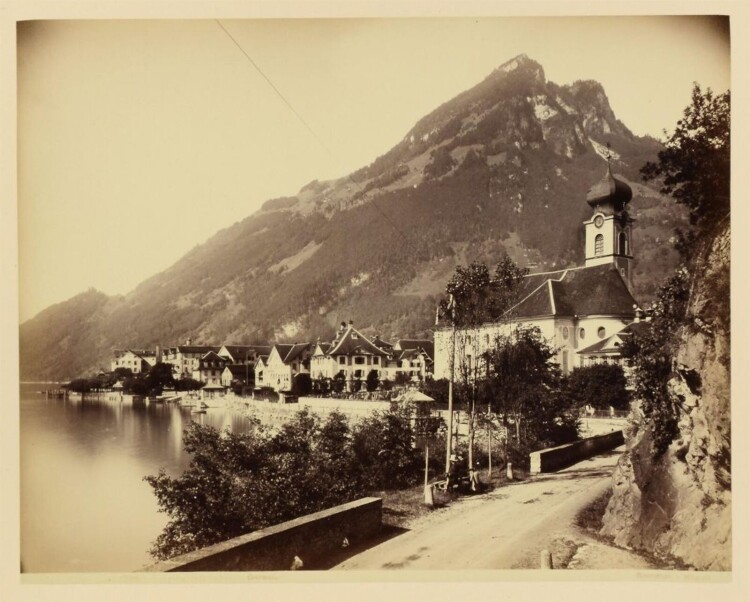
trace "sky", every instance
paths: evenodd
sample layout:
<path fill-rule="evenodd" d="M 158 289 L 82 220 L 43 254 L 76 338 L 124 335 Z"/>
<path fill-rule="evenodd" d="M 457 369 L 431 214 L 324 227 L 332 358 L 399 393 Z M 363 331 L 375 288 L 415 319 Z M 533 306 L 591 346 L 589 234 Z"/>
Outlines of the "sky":
<path fill-rule="evenodd" d="M 213 20 L 36 21 L 19 24 L 17 45 L 18 85 L 18 208 L 20 321 L 92 287 L 108 294 L 126 294 L 144 279 L 163 270 L 213 234 L 252 214 L 269 198 L 294 195 L 307 182 L 341 177 L 371 162 L 395 145 L 423 115 L 485 78 L 496 67 L 523 52 L 543 65 L 547 79 L 563 85 L 587 78 L 602 82 L 616 116 L 636 134 L 658 137 L 673 127 L 688 104 L 693 81 L 721 92 L 730 88 L 729 34 L 724 19 L 707 17 L 516 18 L 221 20 L 223 28 Z"/>

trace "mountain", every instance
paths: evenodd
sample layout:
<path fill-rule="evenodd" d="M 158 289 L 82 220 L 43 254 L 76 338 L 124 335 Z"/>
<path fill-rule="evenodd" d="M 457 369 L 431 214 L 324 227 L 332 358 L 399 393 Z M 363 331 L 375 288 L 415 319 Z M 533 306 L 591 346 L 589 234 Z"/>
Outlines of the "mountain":
<path fill-rule="evenodd" d="M 23 379 L 67 378 L 108 365 L 113 348 L 174 345 L 188 338 L 203 343 L 242 343 L 329 338 L 340 321 L 353 319 L 359 328 L 388 337 L 425 336 L 434 322 L 436 301 L 456 265 L 478 259 L 493 264 L 505 253 L 536 272 L 583 263 L 583 220 L 591 215 L 584 193 L 606 173 L 606 143 L 611 144 L 613 169 L 629 181 L 634 191 L 631 211 L 636 219 L 633 247 L 636 258 L 634 277 L 636 299 L 648 302 L 661 279 L 676 265 L 676 255 L 668 241 L 675 226 L 685 223 L 685 216 L 674 203 L 639 182 L 638 169 L 661 149 L 658 140 L 636 136 L 615 117 L 601 84 L 584 80 L 564 87 L 546 80 L 542 66 L 522 54 L 494 70 L 487 78 L 422 118 L 391 150 L 365 167 L 339 180 L 310 182 L 294 196 L 268 200 L 258 212 L 218 233 L 163 272 L 147 280 L 126 296 L 110 297 L 90 291 L 46 310 L 20 326 L 21 374 Z"/>

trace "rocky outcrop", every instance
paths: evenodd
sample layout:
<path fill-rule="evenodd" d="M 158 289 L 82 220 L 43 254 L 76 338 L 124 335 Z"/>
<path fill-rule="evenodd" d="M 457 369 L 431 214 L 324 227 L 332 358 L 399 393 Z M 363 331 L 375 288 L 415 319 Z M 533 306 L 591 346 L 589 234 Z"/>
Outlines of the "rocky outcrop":
<path fill-rule="evenodd" d="M 709 570 L 731 570 L 731 515 L 729 345 L 729 225 L 708 245 L 708 253 L 696 262 L 689 300 L 686 324 L 680 329 L 672 374 L 669 384 L 670 393 L 679 401 L 678 433 L 665 453 L 654 458 L 651 443 L 653 426 L 645 419 L 636 403 L 631 414 L 626 440 L 628 447 L 613 475 L 613 494 L 606 510 L 601 533 L 612 538 L 619 545 L 677 559 L 695 568 Z"/>

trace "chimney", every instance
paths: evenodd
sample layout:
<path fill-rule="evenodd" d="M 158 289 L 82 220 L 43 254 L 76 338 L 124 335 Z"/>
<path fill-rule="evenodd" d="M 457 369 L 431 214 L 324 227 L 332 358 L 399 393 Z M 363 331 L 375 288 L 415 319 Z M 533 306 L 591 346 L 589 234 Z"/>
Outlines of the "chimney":
<path fill-rule="evenodd" d="M 159 345 L 156 345 L 155 353 L 156 357 L 155 359 L 156 363 L 161 363 L 162 361 L 162 351 Z"/>
<path fill-rule="evenodd" d="M 340 325 L 339 332 L 339 333 L 343 332 L 346 328 L 346 322 L 342 321 Z"/>
<path fill-rule="evenodd" d="M 353 321 L 351 320 L 349 320 L 349 324 L 348 322 L 349 327 L 353 327 Z"/>
<path fill-rule="evenodd" d="M 190 346 L 192 341 L 193 340 L 189 337 L 188 337 L 185 344 L 187 345 L 185 346 Z"/>

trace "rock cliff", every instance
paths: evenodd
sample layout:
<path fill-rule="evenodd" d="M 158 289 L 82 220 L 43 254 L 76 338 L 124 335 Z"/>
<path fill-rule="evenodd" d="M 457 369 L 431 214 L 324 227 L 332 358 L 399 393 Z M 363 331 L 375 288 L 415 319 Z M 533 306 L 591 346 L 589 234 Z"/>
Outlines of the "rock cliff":
<path fill-rule="evenodd" d="M 694 263 L 685 323 L 678 332 L 669 392 L 677 402 L 678 414 L 677 434 L 665 452 L 655 457 L 651 445 L 654 434 L 654 425 L 642 415 L 638 402 L 634 404 L 626 437 L 627 451 L 622 457 L 613 475 L 613 494 L 604 516 L 602 534 L 613 538 L 616 544 L 649 552 L 657 556 L 674 558 L 698 569 L 711 570 L 730 570 L 732 565 L 731 550 L 731 441 L 729 369 L 730 342 L 729 325 L 729 259 L 730 233 L 728 225 L 704 247 L 705 251 Z"/>

